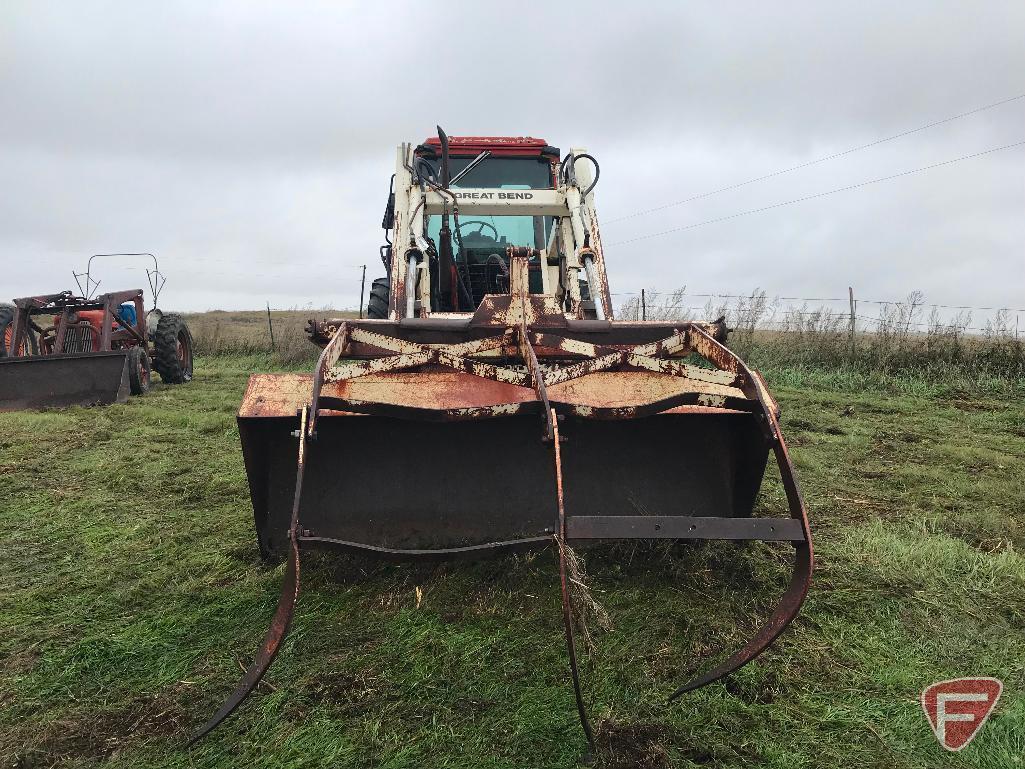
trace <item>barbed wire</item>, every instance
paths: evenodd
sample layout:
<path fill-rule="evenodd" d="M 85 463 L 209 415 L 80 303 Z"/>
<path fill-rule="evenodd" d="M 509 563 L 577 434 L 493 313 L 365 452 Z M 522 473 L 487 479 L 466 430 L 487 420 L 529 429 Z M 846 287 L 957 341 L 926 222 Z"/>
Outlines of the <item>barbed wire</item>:
<path fill-rule="evenodd" d="M 937 303 L 915 303 L 915 307 L 962 310 L 999 311 L 1021 313 L 1025 313 L 1025 308 L 990 306 L 953 305 Z M 775 301 L 814 302 L 849 302 L 851 297 L 801 297 L 769 295 L 766 291 L 765 298 Z M 684 291 L 681 296 L 704 298 L 743 299 L 753 300 L 759 298 L 757 294 L 708 293 Z M 907 299 L 895 300 L 866 299 L 855 297 L 855 304 L 862 303 L 890 306 L 911 305 Z M 666 290 L 654 291 L 645 289 L 647 296 L 657 297 L 669 294 L 675 295 L 676 290 Z M 634 292 L 611 292 L 610 296 L 632 296 L 641 297 L 641 291 Z M 849 312 L 843 314 L 849 317 Z"/>

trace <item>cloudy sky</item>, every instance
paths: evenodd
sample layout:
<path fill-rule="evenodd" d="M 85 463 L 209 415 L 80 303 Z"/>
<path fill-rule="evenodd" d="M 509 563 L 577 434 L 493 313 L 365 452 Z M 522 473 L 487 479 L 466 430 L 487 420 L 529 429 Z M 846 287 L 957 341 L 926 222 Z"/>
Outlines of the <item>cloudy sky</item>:
<path fill-rule="evenodd" d="M 640 216 L 624 218 L 1025 94 L 1025 7 L 1024 3 L 525 3 L 447 2 L 440 14 L 431 3 L 3 2 L 0 10 L 0 258 L 7 297 L 73 287 L 71 272 L 97 251 L 153 251 L 168 279 L 161 306 L 182 309 L 357 305 L 361 263 L 378 276 L 381 214 L 398 142 L 424 140 L 439 122 L 451 135 L 534 135 L 560 147 L 585 146 L 602 162 L 597 195 L 613 292 L 687 285 L 692 292 L 737 292 L 762 287 L 775 296 L 838 297 L 852 284 L 860 297 L 890 299 L 919 288 L 932 303 L 1025 307 L 1025 145 L 864 187 L 701 226 L 691 225 L 1025 141 L 1025 97 L 814 166 Z M 101 270 L 105 290 L 143 285 L 144 275 L 132 262 L 111 262 Z"/>

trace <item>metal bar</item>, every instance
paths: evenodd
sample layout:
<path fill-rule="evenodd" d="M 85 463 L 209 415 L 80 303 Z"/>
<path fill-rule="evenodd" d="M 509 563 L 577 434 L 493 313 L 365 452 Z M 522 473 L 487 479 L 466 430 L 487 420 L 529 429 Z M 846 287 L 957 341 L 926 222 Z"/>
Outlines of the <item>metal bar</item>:
<path fill-rule="evenodd" d="M 553 431 L 553 438 L 559 532 L 554 540 L 559 554 L 559 568 L 563 619 L 573 687 L 579 719 L 589 745 L 593 747 L 594 738 L 582 692 L 576 654 L 572 618 L 572 610 L 568 582 L 568 572 L 566 555 L 567 519 L 565 513 L 560 444 L 557 415 L 551 410 L 550 415 Z"/>
<path fill-rule="evenodd" d="M 678 354 L 688 349 L 689 343 L 685 332 L 679 330 L 675 330 L 668 338 L 634 346 L 632 351 L 636 354 L 650 356 L 670 356 Z"/>
<path fill-rule="evenodd" d="M 652 371 L 709 383 L 733 387 L 738 387 L 742 382 L 742 375 L 737 372 L 719 369 L 711 369 L 698 367 L 676 360 L 663 359 L 634 353 L 627 353 L 625 362 L 630 365 Z"/>
<path fill-rule="evenodd" d="M 290 552 L 280 595 L 271 625 L 255 658 L 232 693 L 213 717 L 190 737 L 186 746 L 190 746 L 208 734 L 236 710 L 256 687 L 272 663 L 289 631 L 300 589 L 300 562 L 298 542 L 298 524 L 305 465 L 310 407 L 304 406 L 301 412 L 298 434 L 298 455 L 296 481 L 289 535 L 290 543 Z"/>
<path fill-rule="evenodd" d="M 423 350 L 424 346 L 420 343 L 408 341 L 391 335 L 380 333 L 356 326 L 351 326 L 350 341 L 359 342 L 397 353 L 415 353 Z"/>
<path fill-rule="evenodd" d="M 519 330 L 519 342 L 522 356 L 529 370 L 535 391 L 544 408 L 545 426 L 545 437 L 549 440 L 555 440 L 555 413 L 550 404 L 543 374 L 540 369 L 537 357 L 531 345 L 525 320 L 521 319 Z"/>
<path fill-rule="evenodd" d="M 31 353 L 30 346 L 27 342 L 28 330 L 28 325 L 30 320 L 30 316 L 27 310 L 17 305 L 13 318 L 12 333 L 9 341 L 8 348 L 5 352 L 8 357 L 18 357 L 20 354 L 22 339 L 26 340 L 25 348 L 27 353 Z M 2 338 L 0 338 L 0 346 L 2 346 Z"/>
<path fill-rule="evenodd" d="M 623 363 L 624 353 L 613 351 L 606 355 L 566 366 L 547 370 L 544 376 L 545 384 L 549 386 L 562 383 L 589 374 L 608 370 Z"/>
<path fill-rule="evenodd" d="M 314 545 L 326 545 L 354 552 L 368 553 L 398 560 L 417 558 L 429 559 L 436 558 L 440 559 L 479 556 L 483 554 L 490 556 L 498 552 L 513 552 L 550 544 L 551 536 L 521 538 L 513 540 L 506 540 L 453 548 L 419 549 L 409 549 L 391 548 L 328 537 L 319 536 L 314 533 L 304 533 L 299 538 L 299 542 Z"/>
<path fill-rule="evenodd" d="M 721 679 L 742 667 L 762 653 L 788 626 L 798 614 L 808 592 L 814 567 L 814 554 L 806 506 L 802 497 L 791 460 L 780 428 L 774 405 L 762 381 L 739 357 L 716 341 L 701 328 L 692 324 L 690 339 L 697 351 L 715 364 L 727 370 L 736 371 L 744 376 L 744 393 L 757 400 L 766 436 L 773 450 L 780 473 L 792 518 L 800 524 L 804 535 L 803 541 L 795 542 L 794 570 L 788 587 L 777 606 L 754 636 L 736 652 L 706 673 L 696 676 L 675 690 L 669 697 L 670 702 L 687 692 Z"/>
<path fill-rule="evenodd" d="M 458 408 L 429 408 L 356 399 L 341 398 L 322 394 L 319 399 L 319 408 L 362 414 L 429 421 L 450 421 L 475 420 L 520 414 L 539 413 L 541 401 L 528 401 L 480 406 L 470 406 Z"/>
<path fill-rule="evenodd" d="M 463 188 L 451 191 L 462 214 L 506 216 L 519 215 L 542 216 L 566 216 L 568 212 L 566 197 L 561 191 L 546 189 L 518 190 L 484 188 Z M 424 214 L 429 215 L 442 214 L 445 208 L 453 205 L 451 198 L 433 189 L 428 189 L 425 195 Z"/>
<path fill-rule="evenodd" d="M 593 406 L 561 401 L 557 399 L 552 401 L 560 413 L 591 419 L 615 420 L 620 419 L 632 419 L 655 415 L 679 406 L 702 406 L 756 414 L 759 410 L 759 403 L 753 400 L 714 393 L 692 391 L 678 394 L 642 404 L 627 406 Z"/>
<path fill-rule="evenodd" d="M 429 349 L 414 353 L 406 353 L 386 357 L 355 361 L 331 367 L 324 376 L 324 382 L 333 382 L 353 379 L 370 374 L 394 371 L 424 365 L 432 360 L 435 356 Z"/>
<path fill-rule="evenodd" d="M 416 273 L 418 260 L 415 252 L 411 249 L 407 259 L 407 270 L 405 278 L 405 296 L 406 304 L 404 317 L 411 318 L 415 316 L 415 307 L 417 278 Z"/>
<path fill-rule="evenodd" d="M 101 351 L 111 351 L 111 339 L 115 304 L 114 303 L 114 294 L 104 295 L 104 305 L 101 323 L 99 349 Z"/>
<path fill-rule="evenodd" d="M 421 363 L 409 363 L 402 366 L 422 365 L 432 360 L 442 366 L 493 380 L 531 387 L 530 373 L 472 360 L 466 356 L 500 348 L 511 342 L 512 329 L 507 329 L 500 335 L 453 345 L 445 345 L 433 347 L 418 343 L 405 341 L 397 338 L 358 328 L 353 328 L 350 337 L 351 341 L 372 345 L 379 348 L 407 354 L 412 361 L 416 355 L 427 356 Z M 373 371 L 391 370 L 397 366 L 383 363 L 384 368 L 372 368 Z M 361 370 L 362 364 L 347 364 L 353 367 L 354 375 Z M 333 376 L 326 381 L 335 381 L 347 377 L 343 375 Z M 362 373 L 372 373 L 368 370 Z"/>
<path fill-rule="evenodd" d="M 468 358 L 450 354 L 447 350 L 441 348 L 436 350 L 437 361 L 440 365 L 477 376 L 494 380 L 527 387 L 532 386 L 532 376 L 530 371 L 520 371 L 487 363 L 476 361 Z"/>
<path fill-rule="evenodd" d="M 801 542 L 806 538 L 800 521 L 792 518 L 748 518 L 669 516 L 574 516 L 567 518 L 567 536 L 571 539 L 657 539 L 746 540 L 781 541 Z"/>
<path fill-rule="evenodd" d="M 583 259 L 584 266 L 588 281 L 589 291 L 593 301 L 597 320 L 606 320 L 606 315 L 603 300 L 598 294 L 599 282 L 597 277 L 593 253 L 587 252 Z"/>
<path fill-rule="evenodd" d="M 351 330 L 350 326 L 344 321 L 337 328 L 333 337 L 321 353 L 315 370 L 310 405 L 310 417 L 307 427 L 311 435 L 315 433 L 320 411 L 319 401 L 325 378 L 331 368 L 335 365 L 349 343 Z"/>
<path fill-rule="evenodd" d="M 66 307 L 61 311 L 58 328 L 53 350 L 53 353 L 60 354 L 64 353 L 64 348 L 71 311 Z"/>

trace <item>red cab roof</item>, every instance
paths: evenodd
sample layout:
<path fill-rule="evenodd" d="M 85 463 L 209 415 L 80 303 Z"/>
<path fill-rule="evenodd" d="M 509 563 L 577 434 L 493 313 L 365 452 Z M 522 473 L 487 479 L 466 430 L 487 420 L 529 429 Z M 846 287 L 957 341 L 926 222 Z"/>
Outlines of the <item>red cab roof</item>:
<path fill-rule="evenodd" d="M 531 137 L 457 137 L 453 136 L 448 138 L 451 155 L 476 155 L 485 150 L 489 150 L 496 156 L 529 156 L 552 155 L 558 158 L 560 150 L 549 146 L 545 140 Z M 421 148 L 440 155 L 440 140 L 436 135 L 425 140 Z"/>

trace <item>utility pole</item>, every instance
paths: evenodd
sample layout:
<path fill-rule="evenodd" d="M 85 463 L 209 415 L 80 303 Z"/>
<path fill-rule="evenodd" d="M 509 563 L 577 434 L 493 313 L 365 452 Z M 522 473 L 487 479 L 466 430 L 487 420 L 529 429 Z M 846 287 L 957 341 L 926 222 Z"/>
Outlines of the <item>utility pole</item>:
<path fill-rule="evenodd" d="M 641 308 L 642 320 L 646 320 L 646 306 L 645 289 L 642 288 L 641 293 Z"/>
<path fill-rule="evenodd" d="M 364 308 L 363 310 L 364 300 L 365 287 L 366 269 L 366 263 L 362 267 L 361 290 L 359 309 L 359 318 L 363 320 L 363 316 Z"/>

